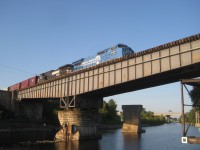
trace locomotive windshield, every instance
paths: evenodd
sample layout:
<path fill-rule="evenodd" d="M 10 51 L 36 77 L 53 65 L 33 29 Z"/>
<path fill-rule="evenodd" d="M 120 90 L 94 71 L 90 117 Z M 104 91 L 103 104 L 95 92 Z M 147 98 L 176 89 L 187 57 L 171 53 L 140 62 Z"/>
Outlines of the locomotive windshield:
<path fill-rule="evenodd" d="M 125 56 L 133 54 L 135 52 L 129 47 L 125 47 L 123 48 L 122 49 L 122 56 Z"/>

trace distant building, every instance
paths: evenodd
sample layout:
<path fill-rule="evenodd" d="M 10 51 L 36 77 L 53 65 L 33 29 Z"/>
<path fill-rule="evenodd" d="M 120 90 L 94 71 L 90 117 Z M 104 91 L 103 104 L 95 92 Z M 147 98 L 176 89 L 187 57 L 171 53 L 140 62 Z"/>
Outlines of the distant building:
<path fill-rule="evenodd" d="M 8 90 L 7 86 L 6 88 L 0 88 L 0 90 L 7 91 L 8 91 Z"/>

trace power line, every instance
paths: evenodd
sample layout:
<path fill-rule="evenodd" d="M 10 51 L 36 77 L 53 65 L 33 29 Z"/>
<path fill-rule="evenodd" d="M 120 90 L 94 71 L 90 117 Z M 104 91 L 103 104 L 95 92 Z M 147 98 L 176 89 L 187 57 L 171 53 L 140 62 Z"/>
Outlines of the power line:
<path fill-rule="evenodd" d="M 2 64 L 0 64 L 0 66 L 6 69 L 11 70 L 16 72 L 21 73 L 25 75 L 29 75 L 33 76 L 36 75 L 27 71 L 24 71 L 24 70 L 13 67 Z"/>

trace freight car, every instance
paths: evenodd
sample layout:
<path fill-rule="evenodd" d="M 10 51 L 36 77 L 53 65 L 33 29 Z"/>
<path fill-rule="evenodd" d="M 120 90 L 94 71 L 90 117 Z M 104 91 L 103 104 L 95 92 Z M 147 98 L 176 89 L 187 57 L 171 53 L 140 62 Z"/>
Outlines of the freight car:
<path fill-rule="evenodd" d="M 19 83 L 13 85 L 9 87 L 8 88 L 9 91 L 14 91 L 18 90 L 16 91 L 23 89 L 28 88 L 28 87 L 36 85 L 38 83 L 39 83 L 52 79 L 61 75 L 64 75 L 73 71 L 73 65 L 71 64 L 67 64 L 65 65 L 60 67 L 56 70 L 51 70 L 41 74 L 39 76 L 35 76 L 25 80 Z"/>
<path fill-rule="evenodd" d="M 38 81 L 38 83 L 40 83 L 54 78 L 59 76 L 64 75 L 73 71 L 73 65 L 71 64 L 68 64 L 64 65 L 60 67 L 56 70 L 47 71 L 47 72 L 40 74 Z"/>
<path fill-rule="evenodd" d="M 34 77 L 27 79 L 21 82 L 8 87 L 9 92 L 10 91 L 14 91 L 26 88 L 37 84 L 38 82 L 38 80 L 39 76 L 34 76 Z"/>
<path fill-rule="evenodd" d="M 56 71 L 55 70 L 51 70 L 46 72 L 45 72 L 39 75 L 38 82 L 39 83 L 43 82 L 47 80 L 49 80 L 53 78 L 52 76 L 52 72 Z"/>
<path fill-rule="evenodd" d="M 74 66 L 74 71 L 75 71 L 83 69 L 100 64 L 100 63 L 108 61 L 114 59 L 126 56 L 127 55 L 133 54 L 134 52 L 131 48 L 126 45 L 122 44 L 118 44 L 110 48 L 108 48 L 104 50 L 99 52 L 94 56 L 83 59 L 85 58 L 83 58 L 77 61 L 72 63 Z"/>
<path fill-rule="evenodd" d="M 74 68 L 74 65 L 70 64 L 65 64 L 67 65 L 62 65 L 64 66 L 59 67 L 60 73 L 60 75 L 63 75 L 73 72 Z"/>
<path fill-rule="evenodd" d="M 21 83 L 17 83 L 8 87 L 8 91 L 15 91 L 20 89 L 21 87 Z"/>

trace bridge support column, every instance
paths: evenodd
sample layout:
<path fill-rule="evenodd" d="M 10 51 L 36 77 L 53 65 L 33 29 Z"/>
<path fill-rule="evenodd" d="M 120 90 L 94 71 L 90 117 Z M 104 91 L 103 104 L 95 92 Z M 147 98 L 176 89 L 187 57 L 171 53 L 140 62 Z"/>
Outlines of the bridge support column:
<path fill-rule="evenodd" d="M 66 110 L 60 111 L 58 113 L 58 118 L 60 122 L 61 128 L 61 130 L 56 134 L 55 139 L 58 140 L 79 140 L 96 139 L 100 139 L 101 137 L 101 133 L 99 132 L 98 125 L 100 119 L 98 111 L 98 109 L 102 107 L 103 103 L 103 98 L 77 96 L 72 99 L 70 98 L 68 102 L 73 104 L 73 108 L 66 108 Z M 69 101 L 73 99 L 73 102 Z M 69 106 L 67 103 L 66 101 L 67 106 Z"/>
<path fill-rule="evenodd" d="M 168 123 L 172 122 L 171 121 L 170 115 L 166 115 L 165 118 L 166 118 L 166 122 Z"/>
<path fill-rule="evenodd" d="M 61 126 L 61 130 L 56 134 L 55 139 L 58 140 L 75 140 L 94 139 L 100 139 L 101 137 L 101 135 L 98 129 L 97 124 L 99 120 L 99 117 L 98 110 L 93 110 L 91 111 L 87 110 L 73 109 L 69 109 L 67 110 L 58 112 L 58 116 Z"/>
<path fill-rule="evenodd" d="M 141 113 L 143 106 L 141 105 L 124 105 L 122 106 L 123 112 L 123 123 L 122 132 L 127 132 L 135 134 L 137 134 L 141 133 L 142 129 L 141 128 L 141 122 L 140 124 L 141 117 Z"/>

